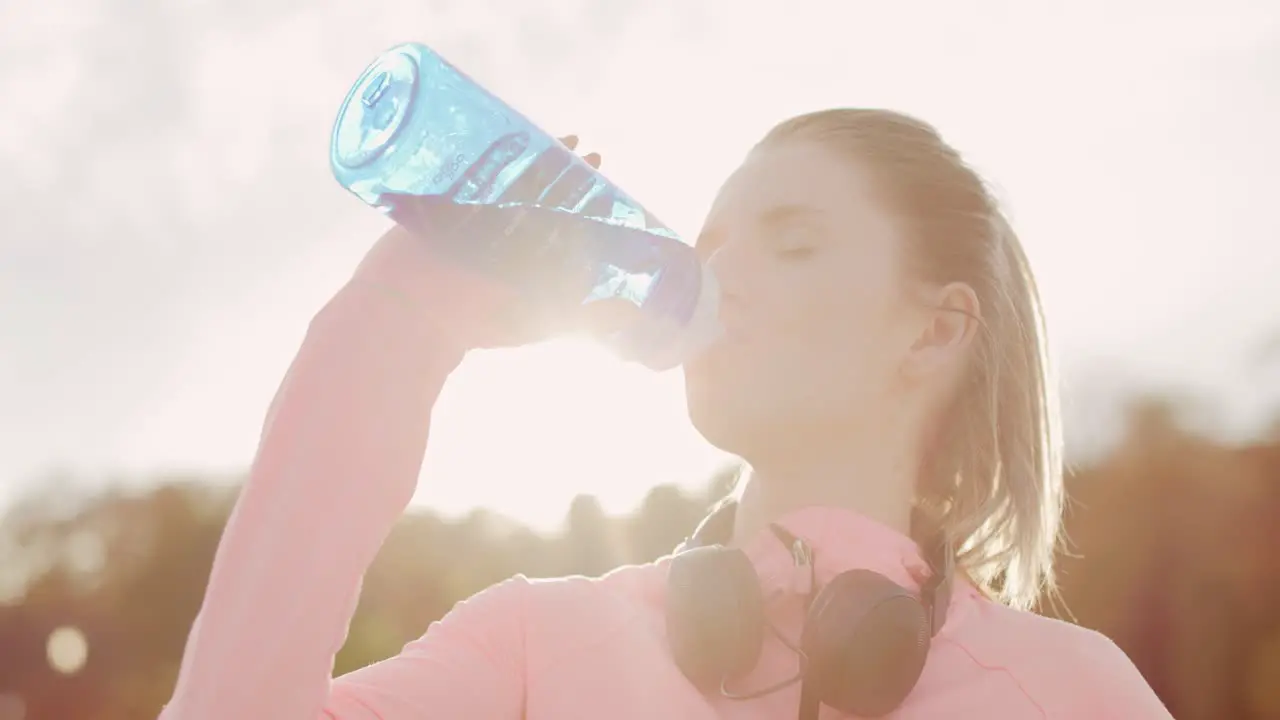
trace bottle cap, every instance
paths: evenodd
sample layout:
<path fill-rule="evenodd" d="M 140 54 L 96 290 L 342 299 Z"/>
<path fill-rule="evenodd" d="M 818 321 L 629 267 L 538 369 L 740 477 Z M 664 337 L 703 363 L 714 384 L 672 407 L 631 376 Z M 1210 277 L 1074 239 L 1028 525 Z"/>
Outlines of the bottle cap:
<path fill-rule="evenodd" d="M 368 67 L 349 93 L 335 124 L 331 160 L 341 167 L 356 168 L 366 165 L 389 149 L 406 123 L 413 105 L 418 77 L 418 68 L 412 57 L 400 50 L 392 50 L 380 57 Z"/>

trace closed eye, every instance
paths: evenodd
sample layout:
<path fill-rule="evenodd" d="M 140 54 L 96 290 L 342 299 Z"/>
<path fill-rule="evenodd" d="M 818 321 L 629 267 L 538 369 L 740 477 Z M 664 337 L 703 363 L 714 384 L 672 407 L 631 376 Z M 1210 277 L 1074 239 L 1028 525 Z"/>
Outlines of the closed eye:
<path fill-rule="evenodd" d="M 781 248 L 775 253 L 780 257 L 793 260 L 804 259 L 810 257 L 815 253 L 816 249 L 810 246 L 796 246 L 794 247 L 787 247 Z"/>
<path fill-rule="evenodd" d="M 824 234 L 820 226 L 821 213 L 812 208 L 794 205 L 786 205 L 773 208 L 763 213 L 762 220 L 770 249 L 779 257 L 786 259 L 803 259 L 812 256 L 820 245 Z"/>
<path fill-rule="evenodd" d="M 821 245 L 822 233 L 808 223 L 802 222 L 793 222 L 771 234 L 769 243 L 774 253 L 779 257 L 786 259 L 802 259 L 812 256 Z"/>

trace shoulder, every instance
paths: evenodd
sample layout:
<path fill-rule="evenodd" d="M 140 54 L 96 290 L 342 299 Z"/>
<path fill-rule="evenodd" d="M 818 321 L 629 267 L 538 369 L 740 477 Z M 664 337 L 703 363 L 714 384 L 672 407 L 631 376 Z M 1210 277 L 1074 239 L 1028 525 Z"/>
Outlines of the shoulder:
<path fill-rule="evenodd" d="M 667 563 L 660 559 L 657 563 L 624 566 L 598 577 L 570 576 L 546 579 L 531 579 L 519 575 L 490 587 L 465 602 L 518 610 L 527 647 L 557 647 L 567 651 L 604 641 L 624 628 L 660 615 L 654 611 L 661 608 Z"/>
<path fill-rule="evenodd" d="M 545 611 L 548 606 L 575 606 L 613 601 L 625 604 L 646 603 L 661 598 L 660 590 L 666 574 L 667 557 L 652 563 L 621 566 L 603 575 L 593 577 L 576 575 L 547 578 L 531 578 L 520 573 L 488 587 L 458 604 L 518 604 L 535 613 Z"/>
<path fill-rule="evenodd" d="M 979 665 L 1008 673 L 1048 717 L 1131 718 L 1135 720 L 1171 717 L 1129 657 L 1110 639 L 1099 632 L 1059 620 L 1012 608 L 984 599 L 977 599 L 969 617 L 964 618 L 950 639 Z"/>

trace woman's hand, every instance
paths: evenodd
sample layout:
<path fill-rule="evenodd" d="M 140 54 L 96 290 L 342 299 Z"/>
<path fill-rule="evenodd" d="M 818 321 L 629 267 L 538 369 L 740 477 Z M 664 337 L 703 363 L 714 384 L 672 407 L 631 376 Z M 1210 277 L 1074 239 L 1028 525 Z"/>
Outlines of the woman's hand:
<path fill-rule="evenodd" d="M 468 327 L 455 329 L 461 332 L 467 347 L 480 348 L 516 347 L 568 334 L 606 335 L 625 327 L 634 320 L 639 310 L 631 302 L 620 300 L 599 301 L 583 306 L 571 316 L 551 319 L 552 326 L 547 326 L 548 318 L 534 318 L 518 296 L 501 300 L 496 310 L 487 310 L 468 321 Z M 389 272 L 401 277 L 399 284 L 413 284 L 418 274 L 411 267 L 414 257 L 427 264 L 435 263 L 424 244 L 408 230 L 397 224 L 376 242 L 363 263 L 375 275 L 386 277 Z M 567 149 L 576 150 L 580 141 L 575 134 L 558 138 Z M 590 166 L 598 169 L 601 163 L 600 153 L 589 153 L 581 158 Z"/>
<path fill-rule="evenodd" d="M 581 307 L 577 316 L 563 319 L 563 326 L 549 328 L 533 325 L 519 307 L 514 307 L 496 336 L 502 340 L 486 347 L 517 346 L 539 341 L 551 336 L 569 333 L 584 333 L 588 335 L 603 336 L 621 329 L 634 321 L 640 310 L 628 300 L 612 299 L 592 303 Z M 571 151 L 576 151 L 579 144 L 578 136 L 570 134 L 557 139 Z M 592 152 L 582 156 L 583 161 L 598 170 L 603 159 L 599 153 Z"/>
<path fill-rule="evenodd" d="M 602 160 L 601 154 L 593 152 L 583 156 L 583 160 L 589 165 L 597 169 L 599 168 Z M 579 138 L 575 135 L 568 135 L 558 139 L 561 143 L 571 150 L 576 150 L 579 143 Z"/>

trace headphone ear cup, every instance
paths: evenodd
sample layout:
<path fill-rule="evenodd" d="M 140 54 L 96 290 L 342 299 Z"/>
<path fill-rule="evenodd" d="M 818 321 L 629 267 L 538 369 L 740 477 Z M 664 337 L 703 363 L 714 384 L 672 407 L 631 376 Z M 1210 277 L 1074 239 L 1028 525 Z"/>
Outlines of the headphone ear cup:
<path fill-rule="evenodd" d="M 802 648 L 810 661 L 805 683 L 811 684 L 821 701 L 845 714 L 861 717 L 881 717 L 893 711 L 907 698 L 922 674 L 929 649 L 931 636 L 928 614 L 923 604 L 914 594 L 880 574 L 860 568 L 839 574 L 819 592 L 810 609 L 802 637 Z"/>
<path fill-rule="evenodd" d="M 675 663 L 689 680 L 704 691 L 718 690 L 723 679 L 747 672 L 754 668 L 764 641 L 763 600 L 758 577 L 750 560 L 741 551 L 717 546 L 691 548 L 674 556 L 669 567 L 665 608 L 668 640 Z"/>

